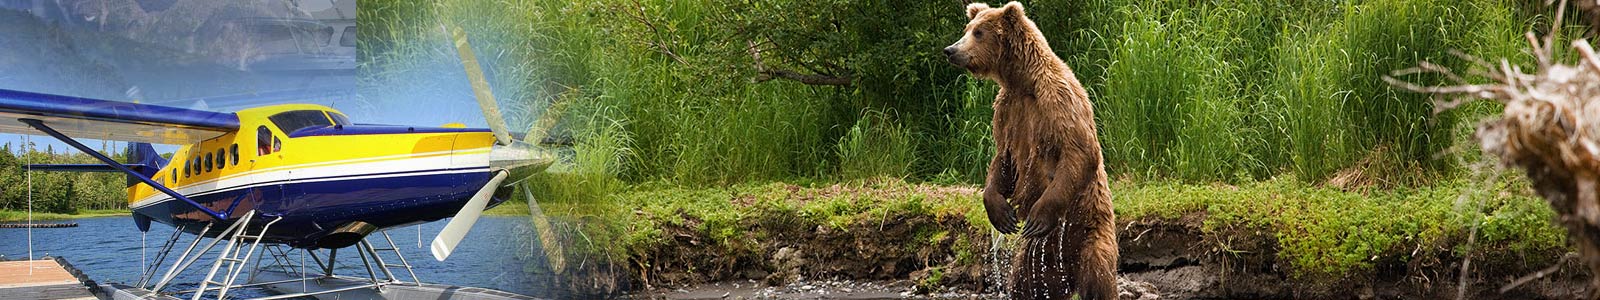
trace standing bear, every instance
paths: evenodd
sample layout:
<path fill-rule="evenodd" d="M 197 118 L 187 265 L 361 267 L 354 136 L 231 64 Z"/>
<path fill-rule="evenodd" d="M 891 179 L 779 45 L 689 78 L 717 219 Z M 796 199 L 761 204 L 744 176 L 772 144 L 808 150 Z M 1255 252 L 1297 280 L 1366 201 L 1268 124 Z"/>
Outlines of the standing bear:
<path fill-rule="evenodd" d="M 1014 299 L 1117 299 L 1116 270 L 1118 255 L 1113 206 L 1096 131 L 1093 108 L 1086 92 L 1067 65 L 1054 54 L 1039 29 L 1025 14 L 1021 3 L 1011 2 L 997 9 L 982 3 L 974 3 L 965 7 L 969 22 L 961 39 L 943 50 L 950 62 L 967 70 L 976 76 L 997 82 L 1001 88 L 994 102 L 993 132 L 997 150 L 988 168 L 987 180 L 983 192 L 983 203 L 990 222 L 1002 233 L 1015 233 L 1018 211 L 1022 216 L 1022 247 L 1013 259 L 1007 292 Z"/>

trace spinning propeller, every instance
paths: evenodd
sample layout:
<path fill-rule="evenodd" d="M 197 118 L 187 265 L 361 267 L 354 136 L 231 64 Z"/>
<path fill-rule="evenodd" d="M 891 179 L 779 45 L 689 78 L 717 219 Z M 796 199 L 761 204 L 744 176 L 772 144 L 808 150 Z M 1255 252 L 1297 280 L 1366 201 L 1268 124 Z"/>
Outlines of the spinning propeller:
<path fill-rule="evenodd" d="M 490 199 L 509 177 L 514 188 L 522 188 L 526 194 L 529 190 L 522 181 L 536 172 L 542 171 L 554 161 L 554 155 L 548 151 L 525 141 L 514 139 L 499 109 L 492 92 L 463 30 L 449 22 L 443 22 L 453 41 L 474 92 L 475 97 L 484 114 L 489 127 L 496 137 L 496 143 L 490 151 L 490 166 L 497 174 L 470 199 L 441 231 L 431 244 L 431 254 L 440 262 L 448 257 L 472 227 L 485 209 Z M 523 139 L 537 141 L 543 139 L 547 130 L 536 130 Z"/>

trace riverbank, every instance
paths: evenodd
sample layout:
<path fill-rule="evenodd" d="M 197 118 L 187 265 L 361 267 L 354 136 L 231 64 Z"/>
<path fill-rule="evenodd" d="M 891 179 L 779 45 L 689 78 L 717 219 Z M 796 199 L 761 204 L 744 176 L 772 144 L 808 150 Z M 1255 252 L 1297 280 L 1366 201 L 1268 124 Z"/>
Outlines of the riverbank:
<path fill-rule="evenodd" d="M 1236 185 L 1117 181 L 1113 183 L 1122 257 L 1119 273 L 1130 279 L 1149 282 L 1170 298 L 1318 298 L 1368 295 L 1422 297 L 1455 295 L 1463 258 L 1472 258 L 1467 290 L 1471 295 L 1543 298 L 1576 295 L 1576 277 L 1587 276 L 1566 262 L 1558 273 L 1502 294 L 1495 291 L 1511 280 L 1557 264 L 1569 250 L 1562 230 L 1551 225 L 1549 208 L 1522 186 L 1503 184 L 1482 185 L 1446 180 L 1435 186 L 1381 190 L 1345 190 L 1280 178 Z M 909 281 L 915 293 L 980 292 L 995 288 L 996 263 L 1004 262 L 1013 240 L 995 240 L 979 201 L 979 187 L 909 184 L 895 179 L 840 184 L 805 186 L 782 183 L 748 184 L 714 188 L 692 188 L 648 183 L 613 196 L 624 212 L 620 248 L 632 269 L 627 279 L 646 290 L 675 289 L 716 282 L 750 281 L 779 286 L 808 280 Z"/>
<path fill-rule="evenodd" d="M 86 209 L 70 214 L 33 212 L 32 219 L 36 221 L 48 221 L 72 219 L 102 217 L 121 216 L 126 216 L 130 214 L 129 210 L 122 209 L 104 210 L 93 210 Z M 23 222 L 28 220 L 28 212 L 24 210 L 0 210 L 0 222 Z"/>

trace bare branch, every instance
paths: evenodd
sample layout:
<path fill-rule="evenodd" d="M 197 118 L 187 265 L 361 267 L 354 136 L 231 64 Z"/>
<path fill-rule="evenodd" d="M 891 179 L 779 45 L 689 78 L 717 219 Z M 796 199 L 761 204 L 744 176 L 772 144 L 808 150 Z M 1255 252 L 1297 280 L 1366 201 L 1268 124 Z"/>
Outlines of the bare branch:
<path fill-rule="evenodd" d="M 803 74 L 789 70 L 773 70 L 764 65 L 762 60 L 761 51 L 755 42 L 751 41 L 747 41 L 747 51 L 751 54 L 757 75 L 753 80 L 758 83 L 769 81 L 778 78 L 786 79 L 796 81 L 804 84 L 811 85 L 848 86 L 852 84 L 853 79 L 848 76 L 836 76 L 817 74 Z"/>
<path fill-rule="evenodd" d="M 633 7 L 625 8 L 614 8 L 613 10 L 621 12 L 635 21 L 645 26 L 654 35 L 653 39 L 644 42 L 652 47 L 657 49 L 657 51 L 666 55 L 678 63 L 687 65 L 688 63 L 669 46 L 672 43 L 666 39 L 667 35 L 662 33 L 660 29 L 651 21 L 645 10 L 645 6 L 637 0 L 633 0 Z"/>
<path fill-rule="evenodd" d="M 821 75 L 812 75 L 802 74 L 788 70 L 768 70 L 757 76 L 756 82 L 764 82 L 775 78 L 779 78 L 791 80 L 810 85 L 848 86 L 852 84 L 852 78 L 848 77 Z"/>

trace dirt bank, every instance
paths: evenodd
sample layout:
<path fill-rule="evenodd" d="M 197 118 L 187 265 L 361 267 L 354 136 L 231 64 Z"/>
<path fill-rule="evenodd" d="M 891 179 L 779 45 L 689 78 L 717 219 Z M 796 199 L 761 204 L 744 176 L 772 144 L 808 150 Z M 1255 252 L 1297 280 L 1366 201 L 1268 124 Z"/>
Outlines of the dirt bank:
<path fill-rule="evenodd" d="M 639 299 L 978 299 L 993 297 L 995 281 L 987 276 L 996 269 L 981 261 L 962 261 L 950 253 L 966 249 L 986 258 L 991 255 L 987 246 L 956 243 L 956 238 L 915 250 L 905 246 L 917 230 L 940 226 L 935 220 L 910 219 L 884 222 L 885 230 L 787 229 L 769 233 L 780 238 L 766 239 L 754 247 L 779 249 L 772 254 L 735 257 L 689 254 L 707 251 L 705 241 L 682 229 L 673 229 L 678 244 L 657 254 L 671 259 L 656 260 L 651 269 L 652 287 L 631 297 Z M 1122 249 L 1121 276 L 1130 281 L 1150 283 L 1164 299 L 1451 299 L 1457 294 L 1460 259 L 1440 257 L 1419 257 L 1403 263 L 1385 264 L 1374 277 L 1327 281 L 1295 277 L 1279 262 L 1272 237 L 1242 232 L 1226 237 L 1202 234 L 1203 213 L 1172 220 L 1153 219 L 1124 222 L 1119 233 Z M 1509 262 L 1477 260 L 1466 293 L 1473 299 L 1569 299 L 1582 296 L 1585 273 L 1574 263 L 1566 263 L 1555 275 L 1532 281 L 1503 294 L 1498 291 L 1503 284 L 1533 272 L 1538 267 L 1521 267 Z M 969 231 L 975 238 L 988 235 Z"/>
<path fill-rule="evenodd" d="M 1358 194 L 1273 182 L 1255 185 L 1203 187 L 1121 187 L 1118 201 L 1121 274 L 1125 279 L 1147 283 L 1166 299 L 1383 299 L 1457 298 L 1463 253 L 1472 253 L 1466 294 L 1474 299 L 1568 299 L 1582 294 L 1581 280 L 1589 275 L 1568 261 L 1547 275 L 1500 294 L 1501 286 L 1555 264 L 1567 250 L 1559 239 L 1531 239 L 1555 230 L 1535 208 L 1543 204 L 1515 198 L 1484 205 L 1481 212 L 1451 208 L 1453 188 L 1382 194 Z M 851 298 L 847 292 L 807 289 L 832 283 L 877 285 L 898 298 L 982 297 L 996 290 L 1012 240 L 993 238 L 974 188 L 891 183 L 868 183 L 807 187 L 777 184 L 699 189 L 674 187 L 630 191 L 621 194 L 620 234 L 609 239 L 618 258 L 609 287 L 640 296 L 688 299 L 723 292 L 732 297 L 780 299 Z M 1467 243 L 1470 227 L 1457 220 L 1483 220 L 1473 243 Z"/>
<path fill-rule="evenodd" d="M 1120 272 L 1127 279 L 1151 283 L 1168 299 L 1454 299 L 1459 291 L 1460 257 L 1417 256 L 1407 260 L 1388 260 L 1379 264 L 1374 275 L 1342 278 L 1309 278 L 1295 276 L 1280 259 L 1275 238 L 1260 231 L 1241 230 L 1225 234 L 1204 234 L 1201 228 L 1205 213 L 1194 213 L 1175 220 L 1147 219 L 1123 223 L 1123 230 L 1119 232 L 1122 257 Z M 1529 266 L 1518 264 L 1515 256 L 1474 259 L 1465 294 L 1472 299 L 1572 299 L 1582 295 L 1583 281 L 1588 275 L 1571 262 L 1563 264 L 1555 275 L 1532 281 L 1503 293 L 1497 291 L 1505 284 L 1546 266 Z"/>

